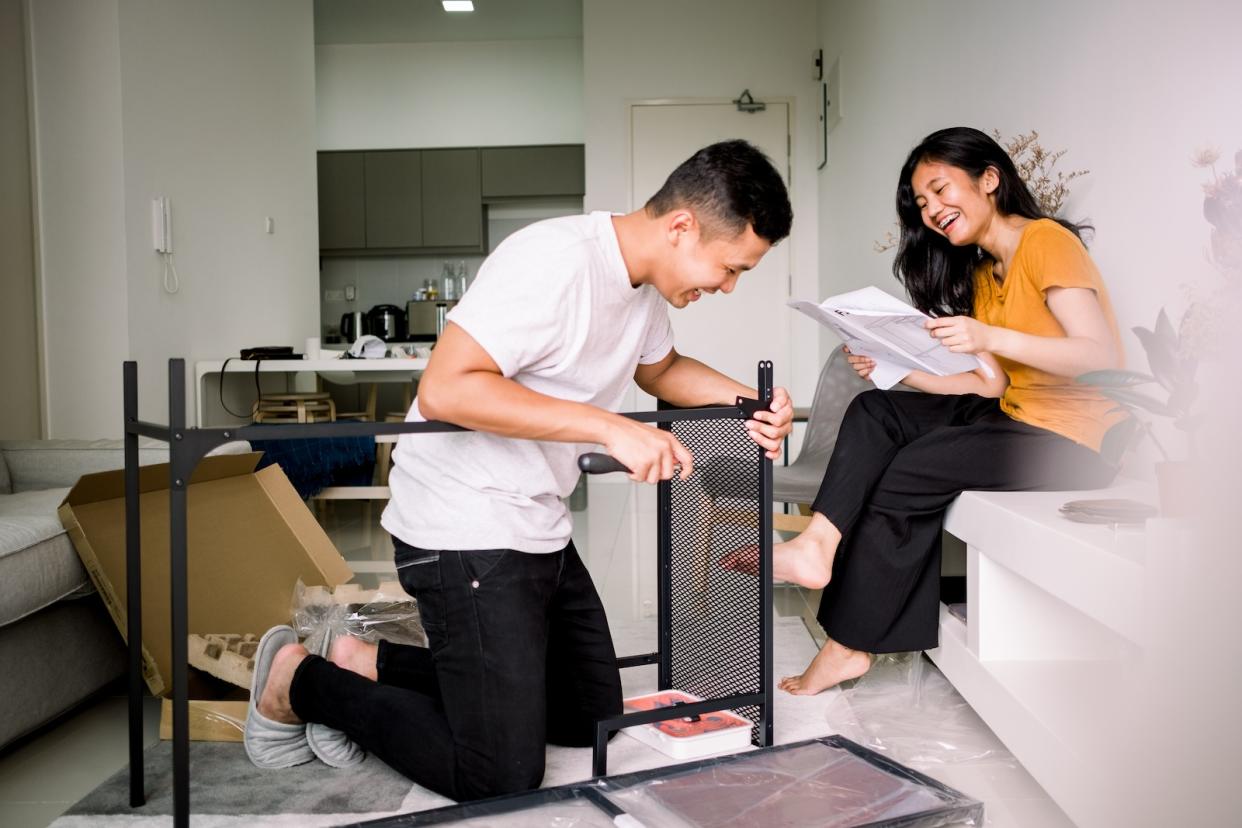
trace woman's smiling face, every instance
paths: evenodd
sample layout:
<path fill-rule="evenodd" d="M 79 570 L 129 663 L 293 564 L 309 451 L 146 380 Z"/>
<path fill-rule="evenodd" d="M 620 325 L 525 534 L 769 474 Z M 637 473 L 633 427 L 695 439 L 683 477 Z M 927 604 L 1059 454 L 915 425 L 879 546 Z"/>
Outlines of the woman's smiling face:
<path fill-rule="evenodd" d="M 956 246 L 976 244 L 996 214 L 995 204 L 990 195 L 997 187 L 1000 178 L 991 166 L 977 179 L 973 179 L 964 169 L 935 161 L 922 161 L 916 167 L 910 180 L 915 202 L 920 210 L 923 223 L 934 232 L 943 236 Z"/>

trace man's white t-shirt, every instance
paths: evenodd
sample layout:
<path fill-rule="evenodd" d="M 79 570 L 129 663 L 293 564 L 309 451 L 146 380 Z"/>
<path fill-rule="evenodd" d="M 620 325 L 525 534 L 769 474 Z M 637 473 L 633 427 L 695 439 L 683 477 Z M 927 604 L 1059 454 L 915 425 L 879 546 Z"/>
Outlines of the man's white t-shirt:
<path fill-rule="evenodd" d="M 508 378 L 538 393 L 617 411 L 638 365 L 658 362 L 672 350 L 673 338 L 665 300 L 653 286 L 632 287 L 609 212 L 596 212 L 589 215 L 552 219 L 528 226 L 509 237 L 485 260 L 469 290 L 448 317 L 484 348 Z M 384 529 L 405 543 L 425 549 L 461 550 L 505 548 L 534 553 L 555 552 L 567 545 L 571 536 L 571 520 L 561 498 L 570 495 L 578 479 L 577 456 L 596 447 L 586 444 L 512 439 L 481 432 L 400 435 L 389 480 L 392 497 L 381 518 Z M 416 398 L 405 420 L 423 421 Z"/>

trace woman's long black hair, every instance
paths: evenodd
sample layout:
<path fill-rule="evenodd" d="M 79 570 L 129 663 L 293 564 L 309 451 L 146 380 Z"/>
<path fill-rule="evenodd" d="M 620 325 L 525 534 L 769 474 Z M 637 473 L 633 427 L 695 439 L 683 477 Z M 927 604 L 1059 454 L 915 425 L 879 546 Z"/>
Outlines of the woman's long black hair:
<path fill-rule="evenodd" d="M 974 272 L 989 255 L 976 245 L 955 246 L 925 225 L 913 192 L 912 179 L 915 168 L 924 161 L 946 164 L 964 170 L 975 181 L 991 166 L 998 172 L 999 183 L 995 193 L 997 211 L 1004 215 L 1018 215 L 1029 219 L 1052 218 L 1080 238 L 1089 225 L 1078 225 L 1046 214 L 1019 174 L 1010 156 L 996 141 L 982 131 L 967 127 L 952 127 L 932 133 L 911 151 L 901 171 L 896 196 L 896 206 L 900 224 L 900 238 L 892 272 L 906 288 L 915 306 L 924 312 L 935 315 L 972 315 L 974 311 Z"/>

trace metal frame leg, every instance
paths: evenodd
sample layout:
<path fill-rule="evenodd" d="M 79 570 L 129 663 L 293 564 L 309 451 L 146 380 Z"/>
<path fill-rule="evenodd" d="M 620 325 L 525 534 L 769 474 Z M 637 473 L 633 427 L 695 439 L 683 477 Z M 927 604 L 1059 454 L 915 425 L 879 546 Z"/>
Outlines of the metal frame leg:
<path fill-rule="evenodd" d="M 135 429 L 138 421 L 137 366 L 132 360 L 123 363 L 123 395 L 125 480 L 126 584 L 128 670 L 128 720 L 130 799 L 131 808 L 145 805 L 143 751 L 143 720 L 142 711 L 143 677 L 142 669 L 141 564 L 138 434 Z"/>
<path fill-rule="evenodd" d="M 174 359 L 169 362 L 168 388 L 169 392 L 169 426 L 172 438 L 170 445 L 170 571 L 172 680 L 173 686 L 173 774 L 174 827 L 185 828 L 189 826 L 188 646 L 187 533 L 187 499 L 188 473 L 197 462 L 197 457 L 186 457 L 194 451 L 184 443 L 185 421 L 185 401 L 184 360 Z"/>

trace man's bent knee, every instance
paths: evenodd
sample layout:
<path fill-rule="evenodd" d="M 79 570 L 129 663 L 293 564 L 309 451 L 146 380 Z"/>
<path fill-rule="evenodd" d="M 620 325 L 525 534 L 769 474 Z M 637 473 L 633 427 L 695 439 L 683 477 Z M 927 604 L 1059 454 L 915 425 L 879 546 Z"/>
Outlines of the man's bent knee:
<path fill-rule="evenodd" d="M 537 757 L 534 753 L 525 757 L 496 757 L 485 763 L 486 767 L 464 768 L 459 767 L 455 798 L 459 801 L 469 801 L 534 790 L 542 784 L 545 768 L 545 752 L 541 744 Z"/>

